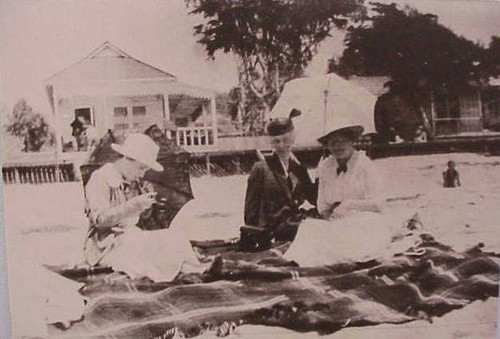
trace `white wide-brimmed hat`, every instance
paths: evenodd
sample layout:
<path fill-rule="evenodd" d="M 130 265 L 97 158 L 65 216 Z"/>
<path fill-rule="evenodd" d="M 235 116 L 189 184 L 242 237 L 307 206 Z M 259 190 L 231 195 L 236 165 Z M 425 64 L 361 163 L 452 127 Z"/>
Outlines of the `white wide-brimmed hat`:
<path fill-rule="evenodd" d="M 148 135 L 137 133 L 133 133 L 128 136 L 122 145 L 118 144 L 111 144 L 112 149 L 124 156 L 140 162 L 152 169 L 156 171 L 163 171 L 163 166 L 156 161 L 160 148 Z"/>
<path fill-rule="evenodd" d="M 364 130 L 364 127 L 360 125 L 348 124 L 340 124 L 335 128 L 324 134 L 317 139 L 320 143 L 324 144 L 332 137 L 338 135 L 343 135 L 348 137 L 355 142 L 362 134 Z"/>

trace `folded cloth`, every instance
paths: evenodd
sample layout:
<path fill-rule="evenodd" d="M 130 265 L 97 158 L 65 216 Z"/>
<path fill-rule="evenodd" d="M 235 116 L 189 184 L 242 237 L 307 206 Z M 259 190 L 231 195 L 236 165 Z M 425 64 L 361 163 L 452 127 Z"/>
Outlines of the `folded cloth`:
<path fill-rule="evenodd" d="M 28 337 L 47 337 L 47 323 L 61 323 L 66 325 L 81 318 L 84 310 L 84 298 L 77 291 L 84 285 L 63 277 L 38 264 L 27 262 L 19 261 L 16 270 L 9 271 L 9 276 L 11 303 L 11 315 L 13 326 L 13 337 L 17 338 Z"/>

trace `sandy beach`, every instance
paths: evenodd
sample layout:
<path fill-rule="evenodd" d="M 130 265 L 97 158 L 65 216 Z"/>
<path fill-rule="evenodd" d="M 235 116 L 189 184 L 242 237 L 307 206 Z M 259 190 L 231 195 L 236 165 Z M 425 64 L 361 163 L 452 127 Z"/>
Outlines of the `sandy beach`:
<path fill-rule="evenodd" d="M 458 252 L 484 242 L 484 250 L 500 253 L 500 207 L 500 157 L 475 154 L 444 154 L 436 155 L 390 158 L 375 161 L 385 178 L 387 195 L 387 210 L 396 225 L 402 224 L 415 213 L 419 214 L 426 230 L 432 232 L 438 241 L 453 246 Z M 87 221 L 84 215 L 83 191 L 80 183 L 46 185 L 18 185 L 4 186 L 4 204 L 7 246 L 8 270 L 14 338 L 30 335 L 26 329 L 31 326 L 36 333 L 35 325 L 27 323 L 26 311 L 34 315 L 31 319 L 44 319 L 36 312 L 42 312 L 29 302 L 42 296 L 32 289 L 39 284 L 36 274 L 37 268 L 44 264 L 56 265 L 82 263 L 82 239 L 87 226 Z M 188 206 L 193 221 L 185 228 L 192 239 L 229 238 L 237 236 L 243 221 L 243 206 L 246 183 L 246 174 L 227 177 L 205 177 L 191 179 L 196 200 Z M 383 325 L 358 328 L 349 328 L 328 336 L 328 338 L 478 338 L 494 338 L 496 332 L 498 317 L 497 305 L 498 299 L 490 299 L 485 302 L 480 301 L 431 321 L 417 321 L 402 325 Z M 300 334 L 283 329 L 258 326 L 243 326 L 236 329 L 232 336 L 250 338 L 267 338 L 299 336 L 303 338 L 319 337 L 316 333 Z M 442 173 L 449 159 L 455 159 L 463 187 L 454 189 L 443 189 L 442 184 Z"/>

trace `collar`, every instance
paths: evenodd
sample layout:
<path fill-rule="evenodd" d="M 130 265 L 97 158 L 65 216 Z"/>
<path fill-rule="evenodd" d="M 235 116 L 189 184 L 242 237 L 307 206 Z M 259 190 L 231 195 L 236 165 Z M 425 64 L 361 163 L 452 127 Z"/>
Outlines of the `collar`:
<path fill-rule="evenodd" d="M 348 171 L 344 173 L 349 173 L 349 171 L 353 169 L 358 161 L 360 156 L 360 153 L 356 151 L 354 151 L 352 155 L 346 164 L 347 170 Z M 330 155 L 329 158 L 336 171 L 338 168 L 342 168 L 342 166 L 339 166 L 339 164 L 336 158 L 332 155 Z"/>
<path fill-rule="evenodd" d="M 290 157 L 288 166 L 284 166 L 286 165 L 281 162 L 281 160 L 275 152 L 270 156 L 268 158 L 267 156 L 266 160 L 270 168 L 277 173 L 283 176 L 288 176 L 288 172 L 291 171 L 292 167 L 294 163 L 295 162 L 294 157 Z"/>

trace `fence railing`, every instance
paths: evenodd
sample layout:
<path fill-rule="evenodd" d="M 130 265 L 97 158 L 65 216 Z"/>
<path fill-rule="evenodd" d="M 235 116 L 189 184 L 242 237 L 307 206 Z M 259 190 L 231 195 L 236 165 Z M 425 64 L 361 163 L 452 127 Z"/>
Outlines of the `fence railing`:
<path fill-rule="evenodd" d="M 40 184 L 60 182 L 69 182 L 76 181 L 76 178 L 73 164 L 61 164 L 55 165 L 29 166 L 24 166 L 2 167 L 2 178 L 4 184 Z"/>
<path fill-rule="evenodd" d="M 175 137 L 177 145 L 181 147 L 185 147 L 186 149 L 193 148 L 204 148 L 211 147 L 215 146 L 217 142 L 217 138 L 214 127 L 205 126 L 203 127 L 178 127 L 175 132 Z"/>

